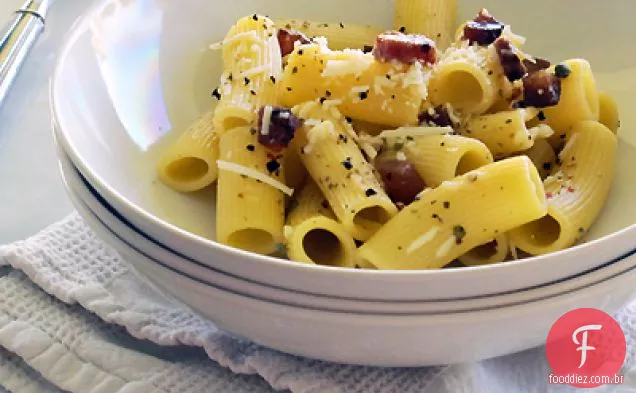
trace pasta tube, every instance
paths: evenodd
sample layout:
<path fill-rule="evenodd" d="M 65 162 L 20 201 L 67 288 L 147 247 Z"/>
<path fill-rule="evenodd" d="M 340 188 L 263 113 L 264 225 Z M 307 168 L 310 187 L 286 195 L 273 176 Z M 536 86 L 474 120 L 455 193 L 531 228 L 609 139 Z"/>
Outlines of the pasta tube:
<path fill-rule="evenodd" d="M 532 161 L 537 169 L 542 179 L 544 179 L 552 173 L 552 171 L 556 166 L 557 159 L 555 151 L 550 144 L 544 139 L 538 139 L 530 149 L 522 153 L 529 157 Z"/>
<path fill-rule="evenodd" d="M 310 176 L 318 185 L 339 220 L 353 237 L 358 240 L 366 240 L 386 222 L 397 213 L 397 209 L 385 192 L 375 175 L 374 169 L 365 159 L 355 141 L 346 135 L 350 132 L 342 122 L 346 123 L 343 118 L 338 116 L 337 110 L 326 110 L 324 106 L 316 102 L 311 102 L 293 108 L 294 114 L 304 120 L 304 126 L 297 130 L 298 146 L 301 159 Z"/>
<path fill-rule="evenodd" d="M 549 107 L 543 109 L 546 119 L 546 123 L 558 133 L 551 140 L 557 144 L 568 138 L 570 134 L 570 129 L 575 123 L 585 120 L 599 120 L 599 98 L 595 79 L 590 65 L 586 60 L 580 59 L 572 59 L 563 62 L 571 71 L 567 77 L 561 79 L 561 94 L 559 103 L 555 106 Z M 554 66 L 550 69 L 554 72 Z"/>
<path fill-rule="evenodd" d="M 457 0 L 397 0 L 396 2 L 393 26 L 395 30 L 406 30 L 407 33 L 414 33 L 423 34 L 432 39 L 436 42 L 438 48 L 445 49 L 451 43 L 457 19 Z"/>
<path fill-rule="evenodd" d="M 599 92 L 599 122 L 607 127 L 616 134 L 620 126 L 620 117 L 619 113 L 618 106 L 614 98 L 608 94 L 604 92 Z"/>
<path fill-rule="evenodd" d="M 287 253 L 289 258 L 294 261 L 344 267 L 354 267 L 356 251 L 356 246 L 353 238 L 337 220 L 327 201 L 318 187 L 313 181 L 308 181 L 297 196 L 295 206 L 289 213 L 287 222 L 290 232 L 287 238 Z"/>
<path fill-rule="evenodd" d="M 291 147 L 285 150 L 283 163 L 285 175 L 285 181 L 287 185 L 293 189 L 300 188 L 304 182 L 307 174 L 307 172 L 303 165 L 297 150 L 293 146 L 293 140 Z"/>
<path fill-rule="evenodd" d="M 532 162 L 525 155 L 495 162 L 446 182 L 434 189 L 429 189 L 421 194 L 419 200 L 406 207 L 359 248 L 359 258 L 381 269 L 397 270 L 430 269 L 441 268 L 470 250 L 491 240 L 500 234 L 544 216 L 547 211 L 547 204 L 541 180 Z"/>
<path fill-rule="evenodd" d="M 569 139 L 559 157 L 562 165 L 554 170 L 553 174 L 544 181 L 545 189 L 548 201 L 548 215 L 511 231 L 510 238 L 518 248 L 532 255 L 549 253 L 570 247 L 585 233 L 596 219 L 606 201 L 613 179 L 617 140 L 614 134 L 606 126 L 594 121 L 582 121 L 573 126 Z"/>
<path fill-rule="evenodd" d="M 419 62 L 412 66 L 377 62 L 371 54 L 366 54 L 359 51 L 332 51 L 322 44 L 311 44 L 298 47 L 288 58 L 280 88 L 280 99 L 282 104 L 289 107 L 305 102 L 321 98 L 334 104 L 345 116 L 369 122 L 391 126 L 410 125 L 418 124 L 418 116 L 421 105 L 426 96 L 425 72 Z"/>
<path fill-rule="evenodd" d="M 289 29 L 299 31 L 310 37 L 323 37 L 327 39 L 330 48 L 334 50 L 355 49 L 363 49 L 368 46 L 373 46 L 377 36 L 384 31 L 378 27 L 339 23 L 328 23 L 313 21 L 290 19 L 276 19 L 275 23 L 278 28 Z"/>
<path fill-rule="evenodd" d="M 233 128 L 251 124 L 255 122 L 258 109 L 263 106 L 277 104 L 277 90 L 276 83 L 282 73 L 282 63 L 281 54 L 275 27 L 271 20 L 262 16 L 254 15 L 241 19 L 231 28 L 222 44 L 224 71 L 221 77 L 220 101 L 215 110 L 215 116 L 214 122 L 216 130 L 229 130 Z"/>
<path fill-rule="evenodd" d="M 478 139 L 484 143 L 491 151 L 496 158 L 506 157 L 512 154 L 526 150 L 533 146 L 536 138 L 546 138 L 552 136 L 553 132 L 548 126 L 539 124 L 535 127 L 528 129 L 526 124 L 536 117 L 538 112 L 534 109 L 530 108 L 501 112 L 479 116 L 469 121 L 461 131 L 463 135 Z"/>
<path fill-rule="evenodd" d="M 180 192 L 193 192 L 209 186 L 217 180 L 218 172 L 216 163 L 219 157 L 219 141 L 213 126 L 214 112 L 208 112 L 198 119 L 180 135 L 164 154 L 158 164 L 158 175 L 161 181 L 173 189 Z"/>
<path fill-rule="evenodd" d="M 411 142 L 406 143 L 404 150 L 406 157 L 410 161 L 424 181 L 430 187 L 437 187 L 445 181 L 450 180 L 458 176 L 493 162 L 493 157 L 486 145 L 475 139 L 452 135 L 434 135 L 416 138 Z"/>
<path fill-rule="evenodd" d="M 285 219 L 284 194 L 278 189 L 255 178 L 222 167 L 219 172 L 217 191 L 216 226 L 217 241 L 233 247 L 261 254 L 273 254 L 276 250 L 276 245 L 284 241 L 283 230 Z M 222 161 L 254 170 L 266 177 L 270 177 L 280 182 L 284 177 L 283 171 L 270 174 L 267 169 L 268 158 L 266 149 L 257 142 L 257 136 L 252 133 L 249 127 L 239 127 L 224 133 L 220 139 L 220 156 Z"/>
<path fill-rule="evenodd" d="M 512 90 L 512 85 L 504 80 L 502 67 L 491 50 L 487 48 L 461 44 L 451 47 L 445 51 L 437 65 L 432 72 L 429 84 L 429 100 L 435 106 L 449 104 L 462 115 L 483 114 L 498 101 L 509 95 Z"/>
<path fill-rule="evenodd" d="M 477 266 L 504 262 L 510 253 L 510 244 L 506 235 L 505 234 L 501 234 L 490 241 L 474 248 L 458 258 L 461 263 L 466 266 Z"/>

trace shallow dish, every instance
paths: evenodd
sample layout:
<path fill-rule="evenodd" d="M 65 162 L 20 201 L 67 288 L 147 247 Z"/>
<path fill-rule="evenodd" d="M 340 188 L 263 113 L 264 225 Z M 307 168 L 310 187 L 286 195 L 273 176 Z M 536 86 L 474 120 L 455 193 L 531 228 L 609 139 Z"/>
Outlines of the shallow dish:
<path fill-rule="evenodd" d="M 569 293 L 523 304 L 484 310 L 439 314 L 408 315 L 364 314 L 328 311 L 282 304 L 228 291 L 203 282 L 199 278 L 169 269 L 145 257 L 132 248 L 124 246 L 117 249 L 136 272 L 154 288 L 181 302 L 187 307 L 216 323 L 223 330 L 271 348 L 292 354 L 334 362 L 375 366 L 413 367 L 472 362 L 525 350 L 544 344 L 548 331 L 556 319 L 566 312 L 579 307 L 594 307 L 611 314 L 636 296 L 636 269 L 615 277 Z M 69 196 L 88 224 L 101 237 L 113 244 L 121 244 L 117 237 L 70 191 Z"/>
<path fill-rule="evenodd" d="M 268 286 L 233 277 L 185 258 L 153 242 L 130 226 L 110 207 L 99 196 L 81 176 L 64 153 L 59 151 L 60 167 L 68 192 L 76 202 L 81 204 L 80 208 L 87 209 L 98 219 L 110 233 L 109 239 L 112 246 L 130 253 L 135 253 L 135 258 L 144 258 L 186 276 L 196 277 L 201 283 L 231 292 L 282 304 L 329 311 L 340 311 L 359 314 L 409 314 L 450 313 L 486 309 L 525 303 L 571 292 L 626 273 L 636 267 L 636 259 L 629 256 L 586 274 L 568 279 L 558 283 L 521 291 L 472 299 L 464 299 L 439 301 L 404 302 L 368 301 L 336 298 L 315 295 Z"/>
<path fill-rule="evenodd" d="M 219 68 L 218 55 L 207 50 L 209 44 L 221 38 L 237 17 L 256 12 L 277 16 L 346 21 L 388 26 L 391 2 L 352 0 L 344 10 L 337 0 L 318 3 L 273 1 L 265 4 L 250 0 L 211 5 L 203 0 L 161 3 L 134 1 L 122 5 L 110 0 L 99 3 L 77 23 L 63 48 L 52 83 L 51 93 L 53 114 L 58 140 L 73 162 L 104 199 L 136 227 L 156 241 L 196 261 L 233 275 L 275 286 L 329 296 L 371 300 L 432 300 L 465 298 L 513 291 L 554 282 L 591 270 L 629 253 L 634 249 L 636 210 L 624 208 L 636 197 L 636 184 L 630 181 L 632 168 L 636 163 L 636 134 L 630 130 L 636 114 L 624 111 L 616 178 L 610 200 L 589 235 L 589 242 L 561 252 L 509 263 L 473 268 L 433 271 L 364 271 L 297 264 L 233 249 L 214 242 L 213 191 L 187 196 L 177 194 L 158 182 L 154 174 L 154 164 L 170 130 L 183 128 L 212 104 L 209 92 L 214 87 Z M 577 5 L 572 1 L 561 2 L 556 6 L 547 0 L 511 6 L 509 2 L 490 0 L 482 3 L 532 39 L 528 49 L 549 58 L 565 58 L 583 54 L 593 65 L 600 85 L 615 97 L 623 109 L 631 105 L 636 76 L 636 54 L 625 50 L 633 34 L 630 18 L 633 2 L 623 0 L 604 4 L 592 3 L 577 11 L 577 17 L 565 23 L 560 16 Z M 597 34 L 589 37 L 587 26 L 598 26 Z M 554 35 L 562 37 L 567 45 L 555 45 Z M 463 9 L 464 16 L 475 13 L 471 6 Z M 598 14 L 611 23 L 600 26 Z M 533 22 L 540 17 L 540 26 Z"/>

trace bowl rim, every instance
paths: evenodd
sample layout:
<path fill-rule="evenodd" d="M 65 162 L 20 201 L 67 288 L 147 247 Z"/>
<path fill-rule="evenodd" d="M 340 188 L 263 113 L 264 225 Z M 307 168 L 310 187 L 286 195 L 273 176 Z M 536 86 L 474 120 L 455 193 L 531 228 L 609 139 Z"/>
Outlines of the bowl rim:
<path fill-rule="evenodd" d="M 600 271 L 608 268 L 617 267 L 619 263 L 630 258 L 635 258 L 636 250 L 622 256 L 584 275 L 589 279 L 589 274 L 601 274 L 601 278 L 593 278 L 583 283 L 577 282 L 583 275 L 573 277 L 547 285 L 521 289 L 517 291 L 471 298 L 411 301 L 389 301 L 346 299 L 300 292 L 304 295 L 316 298 L 326 298 L 335 302 L 345 301 L 354 303 L 379 304 L 393 307 L 397 304 L 413 304 L 444 305 L 460 302 L 468 304 L 459 308 L 445 311 L 441 310 L 403 311 L 394 312 L 380 311 L 345 310 L 328 306 L 318 306 L 307 303 L 293 303 L 280 299 L 271 298 L 266 295 L 252 294 L 211 282 L 202 276 L 196 276 L 197 280 L 202 284 L 216 287 L 223 290 L 295 307 L 301 307 L 329 311 L 379 315 L 433 315 L 493 309 L 533 302 L 576 291 L 603 281 L 610 280 L 636 269 L 636 263 L 630 267 L 620 267 L 616 271 L 606 275 Z M 177 266 L 173 266 L 150 254 L 122 236 L 116 231 L 101 217 L 93 209 L 84 199 L 77 190 L 71 190 L 92 215 L 116 241 L 132 251 L 139 256 L 158 264 L 176 273 L 190 277 L 195 277 L 193 272 L 184 271 Z M 227 273 L 221 272 L 180 255 L 148 238 L 115 215 L 108 207 L 102 203 L 87 186 L 87 191 L 93 199 L 104 208 L 106 214 L 110 215 L 130 231 L 141 241 L 147 242 L 152 246 L 171 254 L 187 263 L 192 263 L 199 269 L 211 270 L 216 274 L 227 275 Z M 527 292 L 541 291 L 552 287 L 563 288 L 551 290 L 547 293 L 537 293 L 528 296 Z M 298 291 L 274 287 L 275 290 L 285 292 L 295 296 Z M 260 286 L 270 286 L 239 277 L 232 278 L 247 281 Z M 472 304 L 483 300 L 483 304 Z M 69 176 L 76 176 L 75 172 Z M 517 296 L 526 296 L 521 299 Z"/>
<path fill-rule="evenodd" d="M 607 282 L 636 272 L 636 266 L 621 271 L 604 278 L 548 295 L 526 300 L 480 307 L 460 309 L 449 311 L 434 311 L 394 313 L 365 311 L 365 312 L 324 308 L 316 306 L 293 304 L 280 300 L 264 298 L 259 296 L 220 286 L 166 264 L 149 255 L 128 242 L 112 230 L 109 225 L 105 223 L 77 193 L 70 185 L 67 173 L 62 169 L 61 174 L 66 184 L 69 198 L 76 200 L 93 220 L 92 224 L 98 226 L 117 242 L 124 246 L 137 257 L 142 258 L 148 262 L 156 265 L 181 277 L 195 282 L 201 285 L 232 294 L 277 305 L 313 311 L 360 316 L 406 317 L 413 316 L 422 316 L 426 317 L 492 311 L 519 306 L 525 306 L 576 293 Z M 636 250 L 623 258 L 635 257 Z M 66 165 L 60 162 L 59 167 Z M 447 300 L 446 302 L 455 300 Z"/>
<path fill-rule="evenodd" d="M 308 296 L 307 302 L 290 303 L 282 299 L 280 294 L 275 298 L 270 294 L 251 294 L 238 288 L 229 288 L 222 284 L 217 284 L 202 276 L 197 276 L 200 282 L 227 290 L 295 306 L 305 306 L 318 298 L 333 301 L 380 305 L 393 307 L 397 304 L 436 304 L 441 305 L 460 302 L 467 303 L 463 308 L 458 308 L 451 311 L 398 311 L 394 312 L 382 311 L 355 311 L 353 304 L 348 312 L 388 314 L 395 315 L 434 313 L 444 313 L 502 307 L 508 305 L 526 303 L 568 292 L 612 278 L 636 268 L 636 263 L 631 267 L 623 267 L 621 263 L 636 254 L 635 250 L 591 271 L 543 286 L 530 287 L 519 290 L 470 298 L 421 300 L 417 301 L 401 301 L 365 299 L 345 299 L 332 296 L 319 295 L 260 283 L 223 272 L 195 261 L 153 240 L 130 224 L 112 207 L 108 205 L 82 176 L 65 153 L 58 148 L 60 169 L 68 192 L 85 208 L 104 226 L 104 230 L 116 237 L 115 241 L 132 250 L 143 257 L 174 271 L 191 276 L 196 273 L 186 271 L 171 263 L 163 261 L 159 256 L 152 255 L 138 244 L 142 242 L 162 253 L 168 254 L 180 261 L 196 266 L 195 269 L 202 269 L 226 277 L 289 294 Z M 347 311 L 343 309 L 326 305 L 312 307 L 326 310 Z M 110 217 L 121 228 L 117 229 L 107 222 Z M 87 199 L 91 200 L 103 213 L 98 213 Z M 121 236 L 126 232 L 137 241 Z M 612 269 L 611 274 L 600 272 L 607 268 Z M 584 282 L 576 282 L 584 276 L 588 279 Z M 539 293 L 544 289 L 549 289 L 548 293 Z M 601 274 L 600 278 L 589 278 Z M 536 292 L 540 292 L 528 295 L 529 291 Z"/>
<path fill-rule="evenodd" d="M 636 233 L 636 222 L 619 230 L 568 248 L 547 254 L 494 264 L 446 269 L 400 270 L 382 270 L 360 269 L 296 263 L 292 261 L 255 253 L 225 245 L 187 231 L 148 212 L 128 199 L 102 179 L 98 172 L 93 170 L 64 131 L 63 118 L 58 100 L 60 75 L 64 72 L 64 63 L 80 35 L 85 33 L 90 22 L 96 13 L 115 0 L 100 0 L 87 9 L 72 25 L 64 38 L 56 59 L 53 73 L 49 80 L 49 102 L 51 121 L 59 143 L 83 176 L 95 182 L 97 187 L 125 205 L 137 215 L 156 226 L 164 229 L 176 236 L 201 245 L 219 253 L 257 262 L 262 266 L 263 263 L 273 264 L 283 268 L 301 271 L 331 273 L 336 274 L 375 277 L 407 277 L 412 278 L 422 276 L 451 276 L 463 273 L 477 271 L 485 272 L 541 262 L 552 259 L 566 258 L 576 252 L 587 252 L 617 237 L 627 236 L 632 232 Z M 636 242 L 629 251 L 636 251 Z M 595 266 L 607 263 L 605 261 Z"/>

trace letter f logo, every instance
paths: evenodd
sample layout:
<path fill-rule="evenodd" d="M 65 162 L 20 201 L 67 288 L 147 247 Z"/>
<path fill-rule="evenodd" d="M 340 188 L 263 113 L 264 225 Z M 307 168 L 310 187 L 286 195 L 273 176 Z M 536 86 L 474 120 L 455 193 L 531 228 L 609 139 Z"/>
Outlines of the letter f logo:
<path fill-rule="evenodd" d="M 588 339 L 588 331 L 593 330 L 601 330 L 602 325 L 585 325 L 575 330 L 572 336 L 572 339 L 574 343 L 581 346 L 577 348 L 577 351 L 581 351 L 581 362 L 578 368 L 582 368 L 586 361 L 587 351 L 595 350 L 597 348 L 587 345 Z M 577 336 L 580 333 L 582 333 L 582 339 L 579 343 Z"/>

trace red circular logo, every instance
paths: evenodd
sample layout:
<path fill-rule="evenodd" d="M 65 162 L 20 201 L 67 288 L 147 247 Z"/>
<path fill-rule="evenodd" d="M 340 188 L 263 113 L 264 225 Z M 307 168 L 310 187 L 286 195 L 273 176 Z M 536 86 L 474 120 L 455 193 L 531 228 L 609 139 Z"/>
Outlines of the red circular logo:
<path fill-rule="evenodd" d="M 546 357 L 554 373 L 549 377 L 550 383 L 565 384 L 581 388 L 592 388 L 607 384 L 617 384 L 622 383 L 622 376 L 618 375 L 626 357 L 626 342 L 624 333 L 617 321 L 605 312 L 590 308 L 581 308 L 566 313 L 555 322 L 548 334 L 546 345 Z"/>

